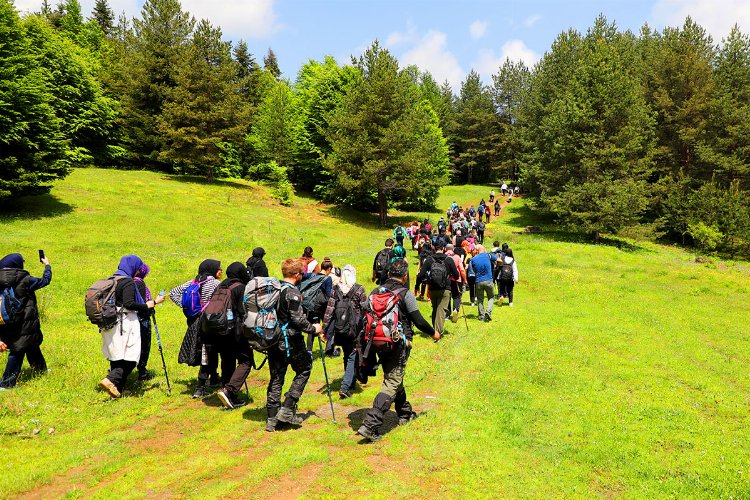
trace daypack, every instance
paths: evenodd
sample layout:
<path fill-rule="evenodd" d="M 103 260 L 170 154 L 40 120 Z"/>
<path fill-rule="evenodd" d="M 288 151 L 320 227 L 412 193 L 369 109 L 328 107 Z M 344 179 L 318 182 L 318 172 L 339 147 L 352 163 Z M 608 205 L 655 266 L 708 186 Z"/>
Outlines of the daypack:
<path fill-rule="evenodd" d="M 192 280 L 188 286 L 183 291 L 181 298 L 181 305 L 184 315 L 188 318 L 193 318 L 200 314 L 203 309 L 204 304 L 202 303 L 201 294 L 201 287 L 207 280 L 207 278 L 201 281 Z"/>
<path fill-rule="evenodd" d="M 513 268 L 512 266 L 515 259 L 511 258 L 511 263 L 506 263 L 505 259 L 504 257 L 502 263 L 500 267 L 500 279 L 506 281 L 513 281 Z"/>
<path fill-rule="evenodd" d="M 433 262 L 429 274 L 429 282 L 430 288 L 439 289 L 448 289 L 450 285 L 450 274 L 447 268 L 446 263 L 447 259 L 438 260 L 433 256 Z"/>
<path fill-rule="evenodd" d="M 439 221 L 438 224 L 438 230 L 441 232 L 446 230 L 446 223 L 443 221 Z"/>
<path fill-rule="evenodd" d="M 399 226 L 395 229 L 395 233 L 396 238 L 403 238 L 404 234 L 404 230 L 403 227 Z"/>
<path fill-rule="evenodd" d="M 360 286 L 356 284 L 344 295 L 342 291 L 338 286 L 335 289 L 336 304 L 334 311 L 334 331 L 336 335 L 342 335 L 347 338 L 354 338 L 360 332 L 361 314 L 360 307 L 354 303 L 354 299 Z"/>
<path fill-rule="evenodd" d="M 9 287 L 0 291 L 0 326 L 5 325 L 10 325 L 18 323 L 22 318 L 21 312 L 23 308 L 23 303 L 20 299 L 16 297 L 14 287 Z"/>
<path fill-rule="evenodd" d="M 115 302 L 116 285 L 119 280 L 125 278 L 122 276 L 114 276 L 109 278 L 97 281 L 88 288 L 84 302 L 86 314 L 90 322 L 95 325 L 104 330 L 110 329 L 117 323 L 118 317 L 117 308 Z"/>
<path fill-rule="evenodd" d="M 286 330 L 287 324 L 281 325 L 278 320 L 277 308 L 283 284 L 277 279 L 272 277 L 256 277 L 249 281 L 245 288 L 244 299 L 246 314 L 243 324 L 243 331 L 251 348 L 260 352 L 267 353 L 269 349 L 277 345 L 283 337 L 289 356 L 288 342 L 286 336 Z"/>
<path fill-rule="evenodd" d="M 484 213 L 485 208 L 484 205 L 480 204 L 478 208 L 477 207 L 477 211 L 480 215 Z"/>
<path fill-rule="evenodd" d="M 480 221 L 477 224 L 477 230 L 480 231 L 485 231 L 486 227 L 484 222 Z"/>
<path fill-rule="evenodd" d="M 368 358 L 371 348 L 375 348 L 375 352 L 384 352 L 390 350 L 399 342 L 404 341 L 403 330 L 399 320 L 399 310 L 398 305 L 401 299 L 401 295 L 384 287 L 378 287 L 368 297 L 365 313 L 365 327 L 363 331 L 363 339 L 365 346 L 363 358 Z"/>
<path fill-rule="evenodd" d="M 376 275 L 380 278 L 383 276 L 385 271 L 387 270 L 390 259 L 391 250 L 384 248 L 377 254 L 375 262 Z"/>
<path fill-rule="evenodd" d="M 225 336 L 231 334 L 235 329 L 237 322 L 241 321 L 245 318 L 237 318 L 238 311 L 232 310 L 232 290 L 243 284 L 241 283 L 234 283 L 228 287 L 218 287 L 214 292 L 211 298 L 204 308 L 199 319 L 201 335 L 208 337 L 213 336 Z"/>
<path fill-rule="evenodd" d="M 320 274 L 316 274 L 311 276 L 302 282 L 300 286 L 300 291 L 303 297 L 303 309 L 310 318 L 322 318 L 324 314 L 328 299 L 323 288 L 323 283 L 328 277 Z"/>

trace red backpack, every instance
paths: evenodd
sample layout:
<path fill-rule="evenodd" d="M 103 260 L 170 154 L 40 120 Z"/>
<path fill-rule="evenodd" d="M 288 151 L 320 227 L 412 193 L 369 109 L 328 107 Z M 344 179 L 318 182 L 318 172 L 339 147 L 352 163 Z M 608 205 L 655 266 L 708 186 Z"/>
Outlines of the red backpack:
<path fill-rule="evenodd" d="M 403 294 L 383 287 L 378 287 L 368 297 L 365 313 L 365 324 L 363 340 L 366 346 L 362 356 L 367 359 L 371 347 L 375 348 L 375 352 L 383 352 L 391 350 L 397 343 L 403 341 L 403 330 L 399 321 L 399 304 Z"/>

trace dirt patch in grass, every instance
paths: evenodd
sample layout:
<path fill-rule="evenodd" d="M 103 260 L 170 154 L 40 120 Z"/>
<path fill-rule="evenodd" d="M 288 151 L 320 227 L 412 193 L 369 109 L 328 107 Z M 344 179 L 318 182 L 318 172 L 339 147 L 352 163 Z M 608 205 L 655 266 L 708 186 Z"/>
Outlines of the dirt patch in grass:
<path fill-rule="evenodd" d="M 66 471 L 62 474 L 52 477 L 48 483 L 40 486 L 29 492 L 22 494 L 15 498 L 24 499 L 37 499 L 60 498 L 73 491 L 86 489 L 85 480 L 91 476 L 91 465 L 102 459 L 102 457 L 93 457 L 86 460 L 81 464 Z"/>

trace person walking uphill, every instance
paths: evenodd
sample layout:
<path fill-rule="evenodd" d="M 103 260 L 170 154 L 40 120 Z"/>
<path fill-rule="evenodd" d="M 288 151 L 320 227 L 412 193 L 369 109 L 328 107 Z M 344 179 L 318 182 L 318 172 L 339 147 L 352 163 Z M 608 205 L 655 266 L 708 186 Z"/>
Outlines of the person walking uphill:
<path fill-rule="evenodd" d="M 267 266 L 263 259 L 266 253 L 262 247 L 258 247 L 252 250 L 252 256 L 247 260 L 246 265 L 247 270 L 251 279 L 255 277 L 268 277 L 269 275 Z"/>
<path fill-rule="evenodd" d="M 459 272 L 451 258 L 445 255 L 445 244 L 442 240 L 438 240 L 435 245 L 435 253 L 427 258 L 421 268 L 417 277 L 417 282 L 421 282 L 426 279 L 428 284 L 432 306 L 432 323 L 434 328 L 442 333 L 446 317 L 449 312 L 449 307 L 451 296 L 451 278 L 457 281 L 460 277 Z"/>
<path fill-rule="evenodd" d="M 361 338 L 363 352 L 376 352 L 379 362 L 383 369 L 383 385 L 374 400 L 372 407 L 366 414 L 362 424 L 357 433 L 371 442 L 381 439 L 379 431 L 385 415 L 393 403 L 399 419 L 399 425 L 405 425 L 418 416 L 408 401 L 404 383 L 405 369 L 411 351 L 414 327 L 431 336 L 436 343 L 441 337 L 441 331 L 430 326 L 419 311 L 416 298 L 406 286 L 408 271 L 408 263 L 403 259 L 394 262 L 389 271 L 389 276 L 386 282 L 372 292 L 368 301 L 374 305 L 373 296 L 394 296 L 398 298 L 394 307 L 398 307 L 398 323 L 391 325 L 386 325 L 384 320 L 381 326 L 395 329 L 400 334 L 394 343 L 375 343 L 376 332 L 371 339 L 366 336 Z M 369 314 L 372 314 L 372 308 L 368 305 Z"/>
<path fill-rule="evenodd" d="M 18 301 L 14 315 L 7 306 L 5 313 L 14 316 L 3 318 L 0 323 L 0 352 L 9 351 L 8 360 L 0 384 L 0 390 L 15 387 L 25 357 L 33 370 L 42 373 L 47 371 L 46 361 L 40 349 L 43 340 L 35 292 L 49 284 L 52 278 L 50 262 L 45 256 L 40 261 L 46 266 L 41 278 L 33 277 L 24 268 L 24 260 L 21 254 L 15 253 L 5 256 L 0 262 L 0 293 L 7 291 L 3 294 L 5 300 L 12 293 Z"/>
<path fill-rule="evenodd" d="M 478 315 L 479 321 L 491 321 L 491 315 L 493 306 L 494 298 L 493 266 L 498 257 L 493 253 L 487 253 L 483 245 L 477 245 L 477 254 L 472 259 L 472 267 L 475 274 Z M 484 297 L 486 293 L 488 300 L 486 310 L 484 304 Z"/>
<path fill-rule="evenodd" d="M 138 313 L 149 313 L 157 303 L 162 303 L 165 297 L 159 296 L 154 300 L 146 301 L 137 288 L 133 279 L 140 273 L 143 263 L 139 257 L 134 255 L 127 255 L 121 258 L 118 269 L 113 276 L 116 280 L 114 297 L 119 317 L 113 327 L 106 329 L 100 329 L 102 340 L 102 353 L 110 362 L 110 370 L 107 376 L 98 383 L 105 390 L 114 398 L 121 397 L 127 378 L 136 366 L 140 357 L 141 347 L 141 334 Z"/>
<path fill-rule="evenodd" d="M 303 334 L 320 334 L 322 329 L 319 323 L 314 325 L 308 321 L 302 308 L 303 298 L 298 286 L 302 278 L 304 263 L 298 259 L 288 259 L 283 262 L 281 267 L 283 279 L 277 310 L 279 324 L 286 325 L 286 340 L 268 351 L 268 361 L 270 376 L 267 392 L 267 419 L 266 430 L 270 432 L 275 431 L 279 422 L 297 426 L 301 425 L 303 419 L 296 414 L 297 405 L 311 374 L 312 358 L 306 347 Z M 295 376 L 282 404 L 281 397 L 286 371 L 290 365 L 294 371 Z"/>

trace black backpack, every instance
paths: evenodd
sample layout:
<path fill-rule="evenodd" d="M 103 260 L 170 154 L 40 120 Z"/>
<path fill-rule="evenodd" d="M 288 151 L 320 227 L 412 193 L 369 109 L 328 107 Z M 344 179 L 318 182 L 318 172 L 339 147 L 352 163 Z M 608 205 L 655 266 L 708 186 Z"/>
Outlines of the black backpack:
<path fill-rule="evenodd" d="M 486 228 L 485 223 L 484 223 L 480 221 L 477 224 L 477 230 L 480 231 L 485 231 Z"/>
<path fill-rule="evenodd" d="M 323 283 L 328 277 L 320 274 L 316 274 L 303 281 L 300 286 L 300 291 L 303 297 L 303 309 L 309 318 L 323 318 L 328 299 L 323 288 Z"/>
<path fill-rule="evenodd" d="M 433 256 L 433 260 L 429 274 L 429 282 L 430 288 L 437 289 L 448 289 L 450 285 L 450 274 L 446 266 L 447 257 L 440 260 Z"/>
<path fill-rule="evenodd" d="M 505 259 L 504 257 L 502 263 L 500 267 L 500 279 L 506 281 L 513 281 L 513 269 L 512 267 L 514 260 L 512 257 L 510 263 L 506 263 Z"/>
<path fill-rule="evenodd" d="M 362 316 L 360 304 L 355 304 L 354 298 L 357 294 L 357 291 L 363 286 L 356 284 L 344 295 L 342 291 L 337 285 L 334 292 L 336 303 L 334 311 L 334 333 L 337 335 L 342 335 L 347 338 L 355 338 L 360 330 Z"/>
<path fill-rule="evenodd" d="M 387 248 L 383 248 L 376 256 L 375 265 L 376 275 L 380 278 L 382 278 L 387 270 L 391 259 L 391 250 Z"/>
<path fill-rule="evenodd" d="M 238 322 L 242 323 L 245 319 L 237 317 L 238 311 L 233 310 L 232 297 L 232 290 L 239 286 L 245 286 L 241 283 L 234 283 L 228 287 L 218 287 L 205 307 L 200 316 L 199 321 L 201 334 L 205 337 L 229 335 L 235 331 Z"/>

